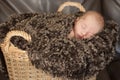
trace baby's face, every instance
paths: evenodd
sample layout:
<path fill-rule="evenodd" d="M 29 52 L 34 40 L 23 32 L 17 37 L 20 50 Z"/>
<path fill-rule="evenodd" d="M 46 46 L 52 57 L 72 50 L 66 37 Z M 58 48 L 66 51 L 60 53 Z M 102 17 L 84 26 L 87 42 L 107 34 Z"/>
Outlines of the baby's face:
<path fill-rule="evenodd" d="M 74 33 L 74 37 L 79 39 L 84 38 L 84 39 L 89 38 L 93 36 L 100 31 L 101 28 L 94 16 L 91 16 L 89 15 L 84 18 L 77 19 L 75 23 L 74 30 L 73 28 Z"/>

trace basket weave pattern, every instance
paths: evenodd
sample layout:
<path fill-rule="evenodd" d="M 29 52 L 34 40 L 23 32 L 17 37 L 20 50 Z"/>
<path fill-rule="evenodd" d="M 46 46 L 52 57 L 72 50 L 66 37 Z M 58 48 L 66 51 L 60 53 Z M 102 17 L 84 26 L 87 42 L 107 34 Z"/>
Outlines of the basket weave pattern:
<path fill-rule="evenodd" d="M 14 46 L 11 42 L 10 44 L 10 39 L 12 36 L 21 34 L 22 37 L 30 38 L 31 37 L 24 32 L 22 31 L 12 31 L 8 33 L 6 38 L 5 39 L 3 44 L 1 44 L 1 48 L 4 54 L 5 59 L 7 67 L 7 68 L 9 75 L 10 80 L 60 80 L 60 79 L 56 77 L 57 78 L 52 77 L 52 76 L 47 74 L 41 70 L 36 69 L 29 60 L 28 57 L 27 52 L 25 51 L 23 51 Z M 27 40 L 29 40 L 28 38 Z M 23 34 L 25 35 L 22 35 Z"/>

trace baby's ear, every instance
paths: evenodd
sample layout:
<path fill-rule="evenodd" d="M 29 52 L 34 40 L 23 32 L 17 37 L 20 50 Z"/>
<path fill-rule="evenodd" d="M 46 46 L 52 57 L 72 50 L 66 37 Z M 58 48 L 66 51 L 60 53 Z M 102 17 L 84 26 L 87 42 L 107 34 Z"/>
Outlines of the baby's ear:
<path fill-rule="evenodd" d="M 5 38 L 7 33 L 9 32 L 9 28 L 6 26 L 4 26 L 0 25 L 0 45 L 2 43 L 4 38 Z"/>

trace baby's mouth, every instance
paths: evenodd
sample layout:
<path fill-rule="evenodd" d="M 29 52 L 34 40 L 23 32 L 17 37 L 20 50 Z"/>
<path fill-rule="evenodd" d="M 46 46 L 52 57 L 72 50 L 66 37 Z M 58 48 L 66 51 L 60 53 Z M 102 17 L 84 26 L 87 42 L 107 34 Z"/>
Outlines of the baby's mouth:
<path fill-rule="evenodd" d="M 78 39 L 83 39 L 84 37 L 84 35 L 75 34 L 77 35 L 75 37 Z"/>

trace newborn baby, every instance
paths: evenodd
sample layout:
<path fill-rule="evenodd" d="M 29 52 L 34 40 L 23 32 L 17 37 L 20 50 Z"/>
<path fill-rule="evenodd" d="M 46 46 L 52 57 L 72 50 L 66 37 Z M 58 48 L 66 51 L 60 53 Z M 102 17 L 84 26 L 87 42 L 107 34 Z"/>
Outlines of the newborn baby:
<path fill-rule="evenodd" d="M 68 37 L 71 38 L 73 37 L 81 39 L 83 38 L 86 39 L 84 38 L 89 38 L 93 36 L 102 30 L 104 26 L 104 20 L 102 16 L 98 13 L 94 11 L 90 11 L 86 12 L 83 16 L 77 18 L 75 22 L 75 24 L 72 31 L 70 33 Z"/>
<path fill-rule="evenodd" d="M 15 46 L 28 52 L 29 59 L 36 68 L 42 70 L 51 74 L 54 76 L 68 78 L 63 80 L 71 79 L 69 80 L 88 80 L 92 77 L 98 74 L 100 70 L 104 69 L 107 64 L 113 59 L 115 52 L 114 48 L 117 34 L 117 26 L 113 25 L 106 25 L 102 31 L 104 20 L 102 23 L 103 18 L 98 18 L 98 13 L 94 12 L 86 12 L 88 13 L 83 13 L 71 15 L 66 15 L 61 13 L 57 13 L 27 14 L 23 14 L 15 16 L 14 15 L 11 19 L 4 23 L 0 25 L 0 39 L 2 43 L 5 36 L 6 38 L 6 33 L 13 30 L 17 30 L 24 31 L 31 35 L 32 39 L 30 43 L 29 43 L 21 37 L 14 36 L 11 40 L 11 41 Z M 86 38 L 79 40 L 75 38 L 77 38 Z M 80 25 L 84 24 L 83 23 L 86 25 L 85 27 Z M 89 38 L 96 34 L 93 38 Z M 81 16 L 83 16 L 81 18 L 77 18 Z M 97 33 L 100 31 L 101 31 L 98 35 Z M 91 14 L 94 13 L 94 15 Z M 90 14 L 90 16 L 87 15 Z M 82 24 L 81 22 L 82 19 Z M 74 38 L 71 37 L 76 37 Z"/>

